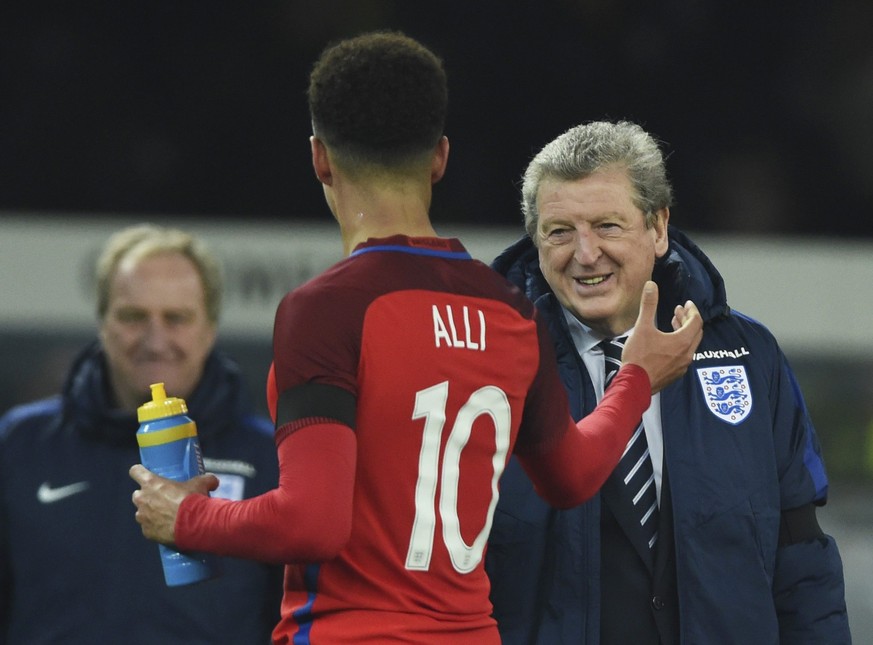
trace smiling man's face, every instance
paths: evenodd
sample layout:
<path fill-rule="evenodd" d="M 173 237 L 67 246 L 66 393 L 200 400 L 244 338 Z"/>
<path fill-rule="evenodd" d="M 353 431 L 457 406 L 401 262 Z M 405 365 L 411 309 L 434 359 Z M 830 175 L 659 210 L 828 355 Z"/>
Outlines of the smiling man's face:
<path fill-rule="evenodd" d="M 101 324 L 101 337 L 109 368 L 109 379 L 119 406 L 132 411 L 150 399 L 150 383 L 164 382 L 168 396 L 186 398 L 193 392 L 202 375 L 206 359 L 215 342 L 216 328 L 207 315 L 203 285 L 200 276 L 191 260 L 178 253 L 162 253 L 134 262 L 122 260 L 112 279 L 108 309 Z"/>
<path fill-rule="evenodd" d="M 663 209 L 655 213 L 653 225 L 647 228 L 645 215 L 633 202 L 633 187 L 623 168 L 613 168 L 599 171 L 582 179 L 572 181 L 546 180 L 540 185 L 537 196 L 538 213 L 537 242 L 541 270 L 562 305 L 597 333 L 609 337 L 624 333 L 633 326 L 637 316 L 643 286 L 651 277 L 655 259 L 664 255 L 668 249 L 667 230 L 669 210 Z"/>

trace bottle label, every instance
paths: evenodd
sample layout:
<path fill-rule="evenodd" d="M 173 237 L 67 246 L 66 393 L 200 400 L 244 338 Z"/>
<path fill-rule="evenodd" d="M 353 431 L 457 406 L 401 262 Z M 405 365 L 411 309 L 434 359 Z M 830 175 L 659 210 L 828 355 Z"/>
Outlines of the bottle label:
<path fill-rule="evenodd" d="M 197 436 L 196 426 L 192 421 L 184 424 L 173 426 L 165 429 L 152 432 L 138 433 L 137 438 L 138 445 L 142 448 L 151 447 Z"/>

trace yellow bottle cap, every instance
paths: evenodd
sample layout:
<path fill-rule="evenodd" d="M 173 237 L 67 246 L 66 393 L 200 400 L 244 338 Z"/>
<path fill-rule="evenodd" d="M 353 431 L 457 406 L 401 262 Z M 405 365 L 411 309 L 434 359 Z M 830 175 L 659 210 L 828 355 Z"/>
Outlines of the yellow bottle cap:
<path fill-rule="evenodd" d="M 187 413 L 187 405 L 183 399 L 172 397 L 167 398 L 164 383 L 156 383 L 150 385 L 152 397 L 151 401 L 147 402 L 138 408 L 137 413 L 139 423 L 140 422 Z"/>

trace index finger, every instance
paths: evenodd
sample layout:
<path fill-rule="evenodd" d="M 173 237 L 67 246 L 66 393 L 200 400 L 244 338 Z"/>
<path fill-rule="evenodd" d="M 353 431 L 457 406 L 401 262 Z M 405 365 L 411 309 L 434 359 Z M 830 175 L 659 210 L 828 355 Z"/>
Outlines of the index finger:
<path fill-rule="evenodd" d="M 700 314 L 698 309 L 692 301 L 688 300 L 681 309 L 681 316 L 678 316 L 680 324 L 680 329 L 696 323 L 700 318 Z"/>
<path fill-rule="evenodd" d="M 676 331 L 693 319 L 701 316 L 699 310 L 692 300 L 686 300 L 685 304 L 679 304 L 674 307 L 674 315 L 672 321 L 673 330 Z"/>

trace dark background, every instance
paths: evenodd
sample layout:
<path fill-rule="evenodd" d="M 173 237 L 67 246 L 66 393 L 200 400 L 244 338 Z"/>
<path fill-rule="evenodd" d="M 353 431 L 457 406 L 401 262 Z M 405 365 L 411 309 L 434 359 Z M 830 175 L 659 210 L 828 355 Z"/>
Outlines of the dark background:
<path fill-rule="evenodd" d="M 330 217 L 310 167 L 305 90 L 309 68 L 326 43 L 370 29 L 398 28 L 423 41 L 444 58 L 449 76 L 451 157 L 447 176 L 436 189 L 435 222 L 520 226 L 517 181 L 531 156 L 562 131 L 582 121 L 601 118 L 636 120 L 665 143 L 677 197 L 672 222 L 701 232 L 873 239 L 873 2 L 869 0 L 663 0 L 652 2 L 621 0 L 207 0 L 90 0 L 0 2 L 0 211 L 58 213 L 70 219 L 94 215 L 174 215 L 232 221 L 248 218 L 300 220 Z M 873 642 L 870 485 L 873 480 L 873 422 L 869 355 L 847 363 L 800 355 L 793 362 L 821 436 L 832 480 L 831 502 L 822 511 L 822 525 L 837 538 L 846 565 L 848 602 L 856 642 Z M 0 408 L 56 391 L 71 359 L 92 334 L 4 332 L 0 333 Z M 254 399 L 261 402 L 268 345 L 223 336 L 219 343 L 244 363 Z"/>
<path fill-rule="evenodd" d="M 0 211 L 173 214 L 214 218 L 323 218 L 329 216 L 310 166 L 305 91 L 309 68 L 321 49 L 334 39 L 377 28 L 400 29 L 426 43 L 444 58 L 449 76 L 451 159 L 447 176 L 436 190 L 435 221 L 519 225 L 517 182 L 528 160 L 543 144 L 577 122 L 605 117 L 635 119 L 666 143 L 678 201 L 673 222 L 696 231 L 873 237 L 873 2 L 862 0 L 767 2 L 708 0 L 623 1 L 371 0 L 240 0 L 120 2 L 35 2 L 2 3 L 0 25 Z"/>

